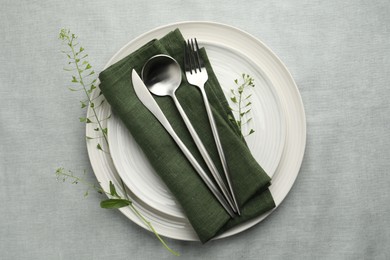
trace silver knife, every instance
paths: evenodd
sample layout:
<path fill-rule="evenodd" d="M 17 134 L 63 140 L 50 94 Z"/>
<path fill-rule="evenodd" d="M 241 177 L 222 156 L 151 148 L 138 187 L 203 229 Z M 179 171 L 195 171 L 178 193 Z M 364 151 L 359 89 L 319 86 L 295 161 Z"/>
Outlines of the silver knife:
<path fill-rule="evenodd" d="M 226 200 L 217 187 L 193 156 L 186 146 L 181 140 L 176 133 L 153 97 L 135 70 L 133 68 L 132 73 L 132 81 L 135 92 L 137 96 L 140 100 L 156 118 L 162 125 L 171 136 L 201 178 L 230 216 L 233 217 L 236 216 Z"/>

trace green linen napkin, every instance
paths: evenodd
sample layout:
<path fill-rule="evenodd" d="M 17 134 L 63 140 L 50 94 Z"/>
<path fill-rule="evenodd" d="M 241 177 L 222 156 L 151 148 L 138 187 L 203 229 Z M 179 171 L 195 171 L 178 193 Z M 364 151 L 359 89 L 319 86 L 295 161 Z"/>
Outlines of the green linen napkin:
<path fill-rule="evenodd" d="M 140 74 L 143 65 L 147 59 L 157 54 L 168 54 L 177 60 L 183 69 L 183 59 L 185 40 L 177 28 L 159 40 L 153 40 L 99 74 L 100 89 L 111 106 L 114 113 L 119 116 L 144 152 L 151 164 L 180 204 L 194 229 L 203 243 L 233 227 L 268 211 L 275 207 L 272 196 L 268 189 L 270 178 L 252 156 L 246 144 L 240 137 L 238 127 L 227 118 L 231 113 L 226 99 L 210 64 L 204 48 L 201 52 L 207 66 L 209 78 L 206 84 L 206 89 L 218 129 L 230 172 L 233 185 L 242 213 L 240 217 L 231 218 L 225 211 L 197 174 L 173 140 L 157 120 L 138 99 L 133 88 L 131 78 L 131 72 L 133 68 Z M 183 72 L 183 79 L 177 94 L 179 100 L 220 172 L 223 172 L 200 91 L 194 86 L 189 85 Z M 198 160 L 206 171 L 207 167 L 196 147 L 171 98 L 154 96 L 157 102 L 179 136 Z"/>

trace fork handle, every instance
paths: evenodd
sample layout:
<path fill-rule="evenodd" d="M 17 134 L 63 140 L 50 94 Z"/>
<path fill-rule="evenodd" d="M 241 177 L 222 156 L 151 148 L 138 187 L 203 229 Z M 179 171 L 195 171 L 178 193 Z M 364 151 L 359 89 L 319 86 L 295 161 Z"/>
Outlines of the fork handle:
<path fill-rule="evenodd" d="M 201 91 L 205 106 L 209 120 L 213 135 L 218 152 L 223 168 L 226 179 L 229 187 L 230 193 L 233 199 L 238 214 L 240 215 L 240 209 L 236 199 L 229 172 L 228 167 L 223 149 L 220 139 L 217 127 L 215 121 L 208 98 L 203 85 L 199 87 L 200 91 Z"/>
<path fill-rule="evenodd" d="M 177 108 L 188 130 L 198 149 L 201 155 L 209 169 L 213 177 L 218 185 L 233 211 L 237 213 L 237 210 L 233 199 L 229 191 L 219 173 L 215 165 L 203 143 L 200 138 L 189 119 L 178 100 L 174 93 L 172 97 Z"/>

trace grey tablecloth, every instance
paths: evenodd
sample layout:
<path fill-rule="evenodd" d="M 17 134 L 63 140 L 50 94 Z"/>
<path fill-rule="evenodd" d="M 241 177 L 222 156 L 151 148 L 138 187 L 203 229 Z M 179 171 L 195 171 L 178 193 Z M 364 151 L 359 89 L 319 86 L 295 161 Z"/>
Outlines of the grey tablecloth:
<path fill-rule="evenodd" d="M 94 194 L 83 200 L 84 187 L 56 183 L 54 170 L 61 166 L 77 171 L 91 171 L 84 139 L 84 125 L 77 121 L 84 114 L 79 105 L 82 93 L 67 90 L 70 75 L 61 70 L 65 62 L 57 36 L 60 29 L 66 27 L 75 32 L 90 55 L 89 59 L 96 71 L 100 71 L 112 55 L 131 39 L 153 28 L 169 23 L 188 20 L 206 20 L 224 23 L 243 29 L 265 42 L 285 63 L 296 81 L 302 96 L 307 116 L 307 147 L 301 170 L 295 185 L 282 205 L 267 219 L 244 233 L 204 245 L 167 239 L 168 244 L 188 259 L 390 259 L 390 175 L 390 101 L 390 3 L 385 1 L 247 1 L 238 4 L 219 0 L 190 2 L 178 1 L 96 1 L 87 3 L 78 1 L 14 1 L 6 0 L 1 2 L 0 23 L 0 194 L 0 259 L 168 259 L 173 258 L 150 233 L 137 226 L 117 211 L 99 209 L 100 197 Z"/>

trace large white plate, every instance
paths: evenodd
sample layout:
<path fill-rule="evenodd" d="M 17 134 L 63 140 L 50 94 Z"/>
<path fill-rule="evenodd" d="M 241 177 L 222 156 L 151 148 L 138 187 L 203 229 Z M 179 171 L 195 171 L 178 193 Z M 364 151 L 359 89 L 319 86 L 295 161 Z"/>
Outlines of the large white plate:
<path fill-rule="evenodd" d="M 274 173 L 270 189 L 277 206 L 282 202 L 291 188 L 298 174 L 303 157 L 306 139 L 306 126 L 304 110 L 299 92 L 288 70 L 272 51 L 261 42 L 252 36 L 238 29 L 225 25 L 207 22 L 182 22 L 157 28 L 140 36 L 123 47 L 108 63 L 106 67 L 118 61 L 150 40 L 156 38 L 160 38 L 170 31 L 179 28 L 186 39 L 194 37 L 202 40 L 207 49 L 214 67 L 223 67 L 216 76 L 220 76 L 223 71 L 233 71 L 237 74 L 227 79 L 229 82 L 243 72 L 253 75 L 256 79 L 257 89 L 267 89 L 267 97 L 253 102 L 256 106 L 256 115 L 254 128 L 260 132 L 268 128 L 258 119 L 264 119 L 266 123 L 275 124 L 273 129 L 281 132 L 267 136 L 273 138 L 282 138 L 271 143 L 269 153 L 273 154 L 268 161 L 258 155 L 262 153 L 267 156 L 266 151 L 257 153 L 256 148 L 262 145 L 262 140 L 255 136 L 247 141 L 255 152 L 255 156 L 269 173 Z M 158 201 L 154 204 L 144 198 L 138 198 L 129 188 L 128 192 L 134 203 L 145 217 L 151 221 L 158 233 L 164 236 L 184 240 L 199 240 L 186 219 L 174 203 L 166 210 L 166 201 Z M 118 174 L 110 155 L 95 149 L 99 139 L 92 139 L 87 142 L 88 151 L 93 169 L 97 178 L 103 187 L 107 187 L 110 180 L 117 186 L 121 186 Z M 269 212 L 232 229 L 219 236 L 224 237 L 238 233 L 251 227 L 270 214 Z M 225 63 L 225 68 L 217 61 L 222 52 L 224 56 L 228 51 L 235 58 L 240 58 L 239 66 L 234 65 L 234 69 Z M 121 208 L 122 213 L 139 225 L 147 228 L 129 208 Z M 98 116 L 103 119 L 112 113 L 108 104 L 97 108 Z M 129 137 L 121 132 L 123 128 L 117 122 L 109 127 L 116 126 L 116 140 Z M 94 125 L 88 123 L 86 131 L 88 136 L 97 136 Z M 142 156 L 142 154 L 134 144 L 131 156 Z M 276 117 L 276 123 L 266 118 L 270 115 L 281 115 Z M 158 183 L 162 193 L 167 193 L 162 184 Z M 97 96 L 99 92 L 95 91 L 92 95 Z M 121 151 L 118 146 L 113 150 Z M 168 195 L 167 200 L 174 201 Z M 92 115 L 90 108 L 87 115 Z M 267 108 L 261 105 L 267 103 Z M 122 163 L 117 163 L 118 169 Z M 104 144 L 103 149 L 108 149 Z M 261 98 L 256 93 L 256 97 Z M 118 192 L 123 193 L 123 189 Z"/>

